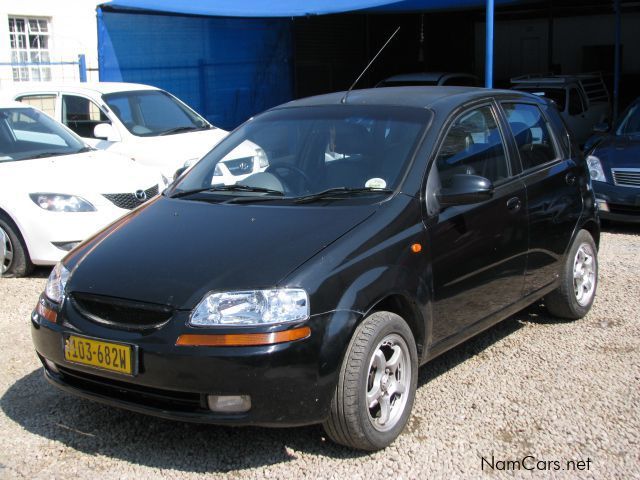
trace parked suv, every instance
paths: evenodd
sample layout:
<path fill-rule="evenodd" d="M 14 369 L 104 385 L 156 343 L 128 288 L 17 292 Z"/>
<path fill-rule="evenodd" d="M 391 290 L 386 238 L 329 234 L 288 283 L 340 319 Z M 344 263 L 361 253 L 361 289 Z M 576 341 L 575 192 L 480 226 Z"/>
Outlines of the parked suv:
<path fill-rule="evenodd" d="M 214 126 L 173 95 L 155 87 L 140 84 L 109 82 L 59 84 L 49 83 L 27 83 L 16 88 L 12 94 L 12 98 L 44 111 L 71 129 L 93 147 L 126 156 L 142 164 L 158 167 L 167 179 L 172 179 L 179 168 L 190 166 L 212 149 L 228 132 Z M 255 146 L 248 143 L 239 147 L 230 157 L 220 164 L 218 175 L 221 182 L 231 184 L 251 174 L 264 170 L 266 166 L 264 154 Z"/>
<path fill-rule="evenodd" d="M 580 75 L 555 75 L 543 76 L 529 75 L 512 78 L 513 89 L 531 93 L 553 100 L 579 145 L 583 145 L 592 133 L 594 126 L 600 123 L 607 122 L 610 117 L 611 111 L 609 95 L 605 84 L 600 74 L 584 74 Z"/>
<path fill-rule="evenodd" d="M 161 196 L 111 226 L 69 254 L 54 270 L 32 316 L 32 337 L 48 380 L 64 390 L 115 406 L 168 418 L 211 423 L 290 426 L 322 423 L 332 440 L 357 449 L 374 450 L 388 446 L 404 429 L 413 405 L 420 365 L 541 298 L 552 314 L 574 320 L 587 314 L 596 294 L 599 227 L 587 166 L 579 151 L 572 145 L 556 109 L 540 98 L 519 92 L 455 87 L 401 87 L 337 93 L 294 101 L 251 119 L 232 133 Z M 213 173 L 230 151 L 247 140 L 257 144 L 268 157 L 270 167 L 232 186 L 217 184 Z"/>

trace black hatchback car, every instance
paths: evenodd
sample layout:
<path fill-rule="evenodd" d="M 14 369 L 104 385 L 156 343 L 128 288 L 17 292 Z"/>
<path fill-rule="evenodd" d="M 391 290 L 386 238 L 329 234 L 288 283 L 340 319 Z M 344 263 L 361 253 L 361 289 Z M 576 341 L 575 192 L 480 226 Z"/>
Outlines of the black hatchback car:
<path fill-rule="evenodd" d="M 352 91 L 294 101 L 255 117 L 239 127 L 161 195 L 84 242 L 56 266 L 32 316 L 33 341 L 48 381 L 69 392 L 115 406 L 172 419 L 221 424 L 288 426 L 322 423 L 332 440 L 357 449 L 376 450 L 391 444 L 407 423 L 416 392 L 418 366 L 543 297 L 551 314 L 571 319 L 583 317 L 591 307 L 596 290 L 599 225 L 587 164 L 571 141 L 556 110 L 542 99 L 520 92 L 451 87 L 406 87 Z M 266 154 L 269 166 L 230 185 L 219 182 L 218 164 L 249 145 L 258 145 Z"/>

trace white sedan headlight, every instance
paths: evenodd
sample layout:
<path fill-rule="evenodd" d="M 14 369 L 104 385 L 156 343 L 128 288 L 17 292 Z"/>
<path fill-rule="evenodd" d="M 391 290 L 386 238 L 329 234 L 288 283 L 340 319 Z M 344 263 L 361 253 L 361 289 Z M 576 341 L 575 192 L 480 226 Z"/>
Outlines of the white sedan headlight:
<path fill-rule="evenodd" d="M 593 155 L 588 155 L 586 160 L 591 178 L 594 181 L 606 182 L 606 178 L 599 158 Z"/>
<path fill-rule="evenodd" d="M 64 297 L 64 293 L 67 281 L 69 277 L 70 273 L 66 267 L 60 262 L 58 262 L 52 271 L 48 279 L 45 289 L 45 294 L 52 302 L 61 303 Z"/>
<path fill-rule="evenodd" d="M 89 202 L 81 197 L 72 195 L 63 194 L 41 193 L 33 193 L 29 196 L 35 204 L 48 211 L 57 212 L 91 212 L 96 211 L 96 208 Z"/>
<path fill-rule="evenodd" d="M 250 326 L 288 323 L 301 321 L 309 318 L 309 299 L 305 290 L 284 288 L 282 289 L 256 290 L 214 293 L 208 294 L 194 309 L 189 322 L 193 326 L 201 327 L 214 326 Z"/>

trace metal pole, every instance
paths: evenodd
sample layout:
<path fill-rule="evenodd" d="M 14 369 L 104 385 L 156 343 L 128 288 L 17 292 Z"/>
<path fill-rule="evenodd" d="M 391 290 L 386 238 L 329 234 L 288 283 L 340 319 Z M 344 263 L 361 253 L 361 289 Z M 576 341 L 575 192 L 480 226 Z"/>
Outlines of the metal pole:
<path fill-rule="evenodd" d="M 78 56 L 78 60 L 79 74 L 80 82 L 87 82 L 87 76 L 86 59 L 85 54 L 81 54 L 79 55 Z"/>
<path fill-rule="evenodd" d="M 494 17 L 494 0 L 487 0 L 486 9 L 486 46 L 485 48 L 486 52 L 485 67 L 485 88 L 493 88 L 493 57 Z"/>
<path fill-rule="evenodd" d="M 614 67 L 614 81 L 613 104 L 613 123 L 617 122 L 619 103 L 619 90 L 621 63 L 620 53 L 621 41 L 621 21 L 620 0 L 614 0 L 615 20 L 615 44 Z"/>

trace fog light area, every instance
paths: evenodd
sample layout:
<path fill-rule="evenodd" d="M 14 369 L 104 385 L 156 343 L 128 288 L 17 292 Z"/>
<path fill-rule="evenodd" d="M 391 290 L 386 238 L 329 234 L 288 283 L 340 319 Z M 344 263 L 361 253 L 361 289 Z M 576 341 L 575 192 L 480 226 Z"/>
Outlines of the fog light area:
<path fill-rule="evenodd" d="M 71 250 L 81 242 L 79 241 L 76 241 L 72 242 L 52 242 L 53 245 L 59 249 L 63 250 L 64 251 L 69 251 Z"/>
<path fill-rule="evenodd" d="M 251 406 L 251 398 L 247 395 L 232 395 L 228 396 L 214 395 L 208 395 L 207 398 L 208 406 L 211 411 L 221 413 L 241 413 L 250 410 Z"/>
<path fill-rule="evenodd" d="M 598 210 L 602 211 L 609 212 L 609 208 L 607 202 L 603 200 L 596 200 Z"/>
<path fill-rule="evenodd" d="M 59 371 L 56 365 L 51 361 L 45 358 L 44 357 L 44 361 L 48 369 L 57 374 Z"/>

